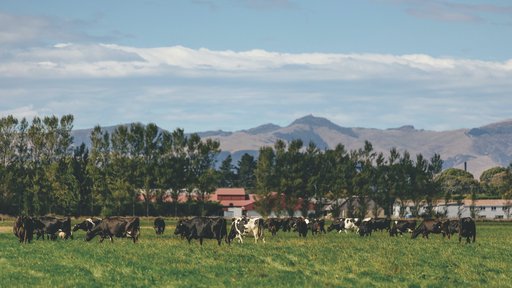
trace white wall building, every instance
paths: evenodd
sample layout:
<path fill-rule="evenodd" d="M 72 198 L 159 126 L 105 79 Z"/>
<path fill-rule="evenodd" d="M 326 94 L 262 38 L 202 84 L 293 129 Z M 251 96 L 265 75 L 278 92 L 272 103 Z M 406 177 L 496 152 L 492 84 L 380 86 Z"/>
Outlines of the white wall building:
<path fill-rule="evenodd" d="M 464 199 L 461 203 L 451 202 L 445 203 L 442 200 L 435 203 L 433 209 L 433 213 L 445 215 L 448 218 L 471 217 L 474 210 L 474 217 L 478 219 L 501 220 L 499 219 L 512 220 L 512 200 L 498 199 L 487 199 L 471 201 L 473 200 Z M 406 201 L 405 207 L 402 208 L 398 202 L 394 205 L 393 216 L 397 218 L 407 217 L 413 214 L 412 211 L 414 206 L 410 201 Z M 424 203 L 419 206 L 419 215 L 425 212 Z"/>

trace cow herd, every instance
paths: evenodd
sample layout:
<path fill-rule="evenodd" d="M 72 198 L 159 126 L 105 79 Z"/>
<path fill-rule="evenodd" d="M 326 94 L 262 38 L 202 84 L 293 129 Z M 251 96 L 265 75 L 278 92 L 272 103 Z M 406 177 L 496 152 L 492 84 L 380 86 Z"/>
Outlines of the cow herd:
<path fill-rule="evenodd" d="M 83 229 L 86 233 L 85 241 L 89 241 L 99 235 L 101 238 L 100 243 L 107 237 L 113 242 L 113 237 L 125 237 L 132 238 L 133 242 L 136 242 L 140 233 L 140 221 L 138 217 L 118 217 L 118 216 L 103 218 L 89 218 L 77 224 L 71 228 L 71 220 L 69 217 L 63 218 L 59 218 L 51 216 L 32 217 L 26 216 L 18 216 L 13 225 L 13 233 L 18 238 L 20 243 L 30 243 L 35 235 L 37 236 L 36 240 L 41 238 L 54 240 L 58 237 L 64 239 L 73 239 L 72 232 Z"/>
<path fill-rule="evenodd" d="M 439 234 L 449 239 L 456 233 L 459 237 L 459 242 L 466 237 L 466 243 L 475 242 L 476 236 L 476 228 L 474 220 L 470 217 L 453 220 L 440 219 L 436 220 L 423 220 L 418 226 L 416 220 L 409 219 L 403 220 L 392 220 L 388 218 L 335 218 L 329 227 L 325 230 L 325 219 L 315 219 L 298 217 L 280 218 L 251 218 L 245 217 L 233 218 L 231 222 L 229 232 L 227 220 L 222 217 L 192 217 L 178 220 L 174 234 L 190 242 L 195 238 L 202 245 L 204 239 L 215 239 L 220 246 L 223 241 L 229 244 L 236 240 L 242 244 L 244 237 L 253 237 L 256 243 L 261 242 L 265 243 L 264 230 L 270 232 L 272 236 L 276 236 L 278 231 L 298 233 L 299 237 L 306 237 L 309 231 L 313 235 L 330 232 L 334 230 L 340 233 L 357 233 L 362 237 L 371 236 L 374 231 L 387 231 L 391 237 L 411 233 L 411 239 L 417 238 L 420 234 L 427 239 L 430 233 Z M 140 233 L 140 219 L 136 217 L 125 217 L 115 216 L 103 218 L 89 218 L 71 227 L 71 219 L 46 216 L 38 217 L 20 216 L 15 219 L 12 231 L 22 244 L 32 242 L 35 234 L 36 239 L 73 239 L 73 232 L 80 230 L 86 231 L 85 241 L 89 241 L 99 235 L 101 242 L 108 237 L 112 243 L 114 237 L 123 238 L 130 238 L 134 243 L 138 240 Z M 154 221 L 154 230 L 157 235 L 163 234 L 165 230 L 165 220 L 158 216 Z"/>

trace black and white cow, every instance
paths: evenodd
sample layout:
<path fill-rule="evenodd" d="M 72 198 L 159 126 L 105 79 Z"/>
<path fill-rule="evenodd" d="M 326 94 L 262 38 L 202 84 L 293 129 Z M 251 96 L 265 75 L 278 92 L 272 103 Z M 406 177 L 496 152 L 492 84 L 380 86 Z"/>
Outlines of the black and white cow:
<path fill-rule="evenodd" d="M 265 244 L 264 231 L 264 222 L 263 218 L 249 218 L 243 217 L 241 218 L 237 218 L 233 219 L 233 221 L 231 225 L 231 229 L 228 238 L 228 244 L 235 238 L 239 239 L 239 243 L 243 243 L 243 235 L 253 235 L 256 244 L 260 240 Z"/>
<path fill-rule="evenodd" d="M 72 238 L 71 224 L 71 220 L 69 217 L 63 218 L 58 218 L 51 216 L 41 216 L 33 219 L 34 223 L 34 227 L 37 235 L 38 240 L 41 236 L 44 241 L 46 235 L 48 239 L 55 240 L 60 232 L 62 232 L 65 234 L 63 238 L 65 239 Z"/>
<path fill-rule="evenodd" d="M 344 229 L 344 224 L 345 218 L 338 218 L 334 219 L 330 226 L 327 229 L 328 232 L 335 230 L 339 233 L 341 233 L 345 228 Z"/>
<path fill-rule="evenodd" d="M 73 226 L 73 227 L 72 231 L 75 232 L 78 230 L 82 230 L 86 232 L 88 232 L 90 231 L 99 224 L 102 220 L 101 218 L 93 217 L 92 218 L 88 218 L 81 222 Z"/>
<path fill-rule="evenodd" d="M 119 238 L 124 237 L 131 238 L 135 244 L 137 240 L 140 233 L 140 219 L 137 217 L 121 217 L 115 216 L 113 217 L 108 217 L 104 219 L 90 231 L 86 235 L 86 241 L 92 240 L 95 236 L 99 235 L 101 237 L 100 242 L 101 242 L 108 237 L 112 244 L 114 236 Z"/>
<path fill-rule="evenodd" d="M 371 235 L 374 230 L 374 225 L 375 223 L 373 218 L 364 218 L 358 228 L 358 232 L 361 237 L 366 236 L 371 236 Z"/>
<path fill-rule="evenodd" d="M 398 234 L 403 235 L 403 233 L 412 233 L 416 227 L 416 220 L 397 220 L 393 221 L 392 225 L 389 231 L 390 236 L 397 236 Z"/>
<path fill-rule="evenodd" d="M 344 229 L 345 233 L 348 233 L 348 231 L 358 232 L 359 230 L 359 225 L 361 224 L 361 220 L 358 218 L 345 218 L 344 221 Z"/>

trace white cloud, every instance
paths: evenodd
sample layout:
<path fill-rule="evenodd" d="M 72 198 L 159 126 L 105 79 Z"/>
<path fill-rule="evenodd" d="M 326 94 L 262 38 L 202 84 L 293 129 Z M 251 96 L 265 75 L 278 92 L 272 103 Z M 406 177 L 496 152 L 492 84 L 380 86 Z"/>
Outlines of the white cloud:
<path fill-rule="evenodd" d="M 5 117 L 9 115 L 11 115 L 19 119 L 25 118 L 29 121 L 35 117 L 40 115 L 40 113 L 35 109 L 33 105 L 29 105 L 27 106 L 23 106 L 8 110 L 0 111 L 0 117 Z"/>
<path fill-rule="evenodd" d="M 0 68 L 0 77 L 59 78 L 72 78 L 159 76 L 163 75 L 194 78 L 213 78 L 236 79 L 243 78 L 267 81 L 315 81 L 371 79 L 396 79 L 401 81 L 414 80 L 431 81 L 438 84 L 445 83 L 460 85 L 481 85 L 503 81 L 512 77 L 512 60 L 501 62 L 451 58 L 446 57 L 438 58 L 422 54 L 395 55 L 379 54 L 280 53 L 261 50 L 253 50 L 238 52 L 228 50 L 222 51 L 215 51 L 203 48 L 199 49 L 192 49 L 180 46 L 152 48 L 142 48 L 122 46 L 111 44 L 85 45 L 77 45 L 66 43 L 47 48 L 37 48 L 13 51 L 2 59 L 3 64 Z"/>
<path fill-rule="evenodd" d="M 0 95 L 2 115 L 12 114 L 20 117 L 53 114 L 57 115 L 74 114 L 77 128 L 88 128 L 97 124 L 108 125 L 137 121 L 154 122 L 167 129 L 182 127 L 188 131 L 245 129 L 269 122 L 286 125 L 297 117 L 309 114 L 326 117 L 343 126 L 387 128 L 410 124 L 424 129 L 473 127 L 510 117 L 504 109 L 512 104 L 510 93 L 512 89 L 512 60 L 500 62 L 432 56 L 421 54 L 396 55 L 384 54 L 281 53 L 262 50 L 236 51 L 217 51 L 206 49 L 192 49 L 180 46 L 152 48 L 141 48 L 107 44 L 72 44 L 63 42 L 52 46 L 10 51 L 0 57 Z"/>

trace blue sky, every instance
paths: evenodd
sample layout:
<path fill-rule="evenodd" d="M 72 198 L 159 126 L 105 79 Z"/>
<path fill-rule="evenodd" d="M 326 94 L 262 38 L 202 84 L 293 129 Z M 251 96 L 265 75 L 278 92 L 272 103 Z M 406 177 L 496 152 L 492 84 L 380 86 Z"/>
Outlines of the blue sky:
<path fill-rule="evenodd" d="M 138 121 L 145 123 L 153 122 L 166 129 L 181 127 L 187 132 L 211 130 L 241 130 L 272 122 L 284 126 L 299 117 L 309 114 L 325 117 L 342 126 L 353 127 L 388 128 L 411 124 L 420 129 L 439 130 L 475 127 L 511 118 L 512 96 L 512 5 L 511 1 L 401 0 L 365 0 L 321 1 L 268 0 L 114 1 L 0 1 L 0 117 L 11 114 L 17 117 L 74 114 L 76 128 L 88 128 L 97 124 L 108 125 Z"/>

